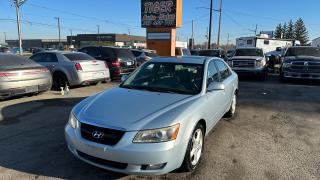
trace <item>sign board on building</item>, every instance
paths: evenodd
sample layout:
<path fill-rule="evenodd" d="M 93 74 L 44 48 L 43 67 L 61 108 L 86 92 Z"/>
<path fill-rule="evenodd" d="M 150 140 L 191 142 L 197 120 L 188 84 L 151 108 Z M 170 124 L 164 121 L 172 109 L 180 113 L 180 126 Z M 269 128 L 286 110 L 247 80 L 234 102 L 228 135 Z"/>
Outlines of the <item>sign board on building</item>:
<path fill-rule="evenodd" d="M 173 27 L 171 28 L 181 27 L 182 1 L 183 0 L 141 0 L 141 25 L 143 28 L 154 27 Z"/>
<path fill-rule="evenodd" d="M 147 39 L 150 40 L 170 40 L 171 36 L 170 32 L 165 32 L 155 33 L 151 32 L 153 33 L 147 33 Z"/>

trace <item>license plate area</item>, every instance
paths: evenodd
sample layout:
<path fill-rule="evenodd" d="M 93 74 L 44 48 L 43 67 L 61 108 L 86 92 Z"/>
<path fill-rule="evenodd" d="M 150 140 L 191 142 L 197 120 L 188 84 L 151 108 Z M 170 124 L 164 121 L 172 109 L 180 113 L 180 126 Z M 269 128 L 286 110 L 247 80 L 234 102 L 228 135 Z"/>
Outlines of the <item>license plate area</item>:
<path fill-rule="evenodd" d="M 38 86 L 30 86 L 25 88 L 25 92 L 28 93 L 38 92 L 39 90 Z"/>
<path fill-rule="evenodd" d="M 126 64 L 127 66 L 131 66 L 135 64 L 134 63 L 133 61 L 127 61 Z"/>

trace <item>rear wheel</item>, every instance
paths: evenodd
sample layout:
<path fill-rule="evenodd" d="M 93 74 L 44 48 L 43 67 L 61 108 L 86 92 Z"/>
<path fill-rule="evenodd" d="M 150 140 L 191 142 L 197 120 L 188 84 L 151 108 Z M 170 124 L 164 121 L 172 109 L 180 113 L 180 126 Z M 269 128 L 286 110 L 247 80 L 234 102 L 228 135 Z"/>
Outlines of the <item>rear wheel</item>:
<path fill-rule="evenodd" d="M 65 74 L 61 73 L 62 72 L 58 72 L 54 74 L 53 77 L 53 89 L 56 90 L 60 90 L 62 86 L 64 88 L 69 85 L 68 80 Z"/>
<path fill-rule="evenodd" d="M 204 146 L 204 127 L 199 123 L 194 130 L 190 139 L 188 145 L 184 160 L 182 165 L 180 169 L 185 172 L 190 172 L 196 169 L 200 162 L 202 153 Z"/>
<path fill-rule="evenodd" d="M 237 95 L 235 92 L 234 95 L 233 94 L 231 105 L 229 110 L 224 116 L 224 118 L 228 118 L 231 119 L 235 116 L 236 110 L 237 99 Z"/>

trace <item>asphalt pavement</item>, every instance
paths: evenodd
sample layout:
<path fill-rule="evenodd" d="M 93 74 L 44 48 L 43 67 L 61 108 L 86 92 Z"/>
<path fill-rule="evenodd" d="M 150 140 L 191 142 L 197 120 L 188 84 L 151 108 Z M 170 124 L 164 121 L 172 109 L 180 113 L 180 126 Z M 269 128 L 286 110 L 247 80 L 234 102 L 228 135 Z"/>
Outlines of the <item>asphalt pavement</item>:
<path fill-rule="evenodd" d="M 50 91 L 37 96 L 16 98 L 0 102 L 0 179 L 125 179 L 230 179 L 234 180 L 249 179 L 320 179 L 320 83 L 310 83 L 296 82 L 282 83 L 275 77 L 271 77 L 265 82 L 244 80 L 240 82 L 237 112 L 236 118 L 231 121 L 222 119 L 206 139 L 204 152 L 201 164 L 194 173 L 183 173 L 175 171 L 166 175 L 153 177 L 131 176 L 110 172 L 87 164 L 75 158 L 67 149 L 64 139 L 64 127 L 68 120 L 69 113 L 72 107 L 84 98 L 93 94 L 110 88 L 118 83 L 101 84 L 96 86 L 73 88 L 68 96 L 62 96 L 57 92 Z"/>

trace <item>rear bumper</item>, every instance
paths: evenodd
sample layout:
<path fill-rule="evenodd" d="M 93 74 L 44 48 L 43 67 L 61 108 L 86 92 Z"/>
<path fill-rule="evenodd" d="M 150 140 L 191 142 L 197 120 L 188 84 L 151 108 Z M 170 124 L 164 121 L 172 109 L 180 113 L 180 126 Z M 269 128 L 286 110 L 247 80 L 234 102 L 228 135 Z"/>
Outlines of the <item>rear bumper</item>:
<path fill-rule="evenodd" d="M 0 99 L 2 99 L 20 95 L 27 94 L 31 94 L 46 91 L 50 90 L 52 85 L 52 79 L 50 78 L 45 78 L 47 79 L 42 79 L 23 81 L 14 81 L 0 82 Z"/>
<path fill-rule="evenodd" d="M 109 71 L 97 71 L 95 72 L 78 72 L 78 78 L 75 80 L 70 82 L 71 85 L 82 85 L 96 82 L 110 80 L 110 75 Z"/>

